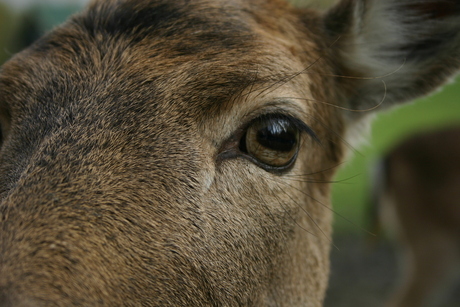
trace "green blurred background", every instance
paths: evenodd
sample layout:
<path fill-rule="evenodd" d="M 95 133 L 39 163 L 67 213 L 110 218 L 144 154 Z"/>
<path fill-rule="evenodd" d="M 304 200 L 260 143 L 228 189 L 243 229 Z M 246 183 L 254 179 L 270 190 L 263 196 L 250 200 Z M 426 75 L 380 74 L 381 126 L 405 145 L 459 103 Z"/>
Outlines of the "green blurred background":
<path fill-rule="evenodd" d="M 370 201 L 370 172 L 369 167 L 373 165 L 380 156 L 399 142 L 414 133 L 426 130 L 432 130 L 451 125 L 460 124 L 460 83 L 456 81 L 446 87 L 440 92 L 427 98 L 421 99 L 410 104 L 379 115 L 373 123 L 369 141 L 356 149 L 356 153 L 350 157 L 338 174 L 333 189 L 333 200 L 334 210 L 361 226 L 368 228 L 368 216 Z M 342 232 L 363 233 L 360 229 L 337 215 L 335 222 L 335 232 Z"/>
<path fill-rule="evenodd" d="M 21 50 L 30 44 L 37 38 L 55 26 L 65 21 L 68 16 L 79 9 L 85 0 L 0 0 L 0 64 L 17 52 Z"/>
<path fill-rule="evenodd" d="M 460 84 L 456 82 L 446 87 L 443 91 L 410 105 L 387 112 L 378 116 L 372 125 L 372 132 L 368 142 L 354 149 L 355 154 L 351 155 L 344 166 L 339 172 L 333 188 L 333 209 L 338 213 L 335 219 L 335 229 L 336 233 L 366 234 L 361 228 L 369 228 L 368 224 L 369 184 L 369 174 L 368 167 L 386 150 L 400 140 L 416 131 L 432 129 L 454 123 L 460 123 L 460 104 L 457 100 L 460 95 Z M 78 10 L 84 0 L 46 1 L 21 0 L 25 3 L 29 1 L 29 5 L 18 5 L 16 0 L 0 0 L 0 63 L 4 62 L 9 57 L 29 44 L 36 38 L 63 21 L 72 13 Z M 309 0 L 308 6 L 325 8 L 335 1 L 328 0 Z M 291 0 L 294 2 L 306 4 L 305 0 Z M 10 2 L 17 5 L 10 6 Z"/>

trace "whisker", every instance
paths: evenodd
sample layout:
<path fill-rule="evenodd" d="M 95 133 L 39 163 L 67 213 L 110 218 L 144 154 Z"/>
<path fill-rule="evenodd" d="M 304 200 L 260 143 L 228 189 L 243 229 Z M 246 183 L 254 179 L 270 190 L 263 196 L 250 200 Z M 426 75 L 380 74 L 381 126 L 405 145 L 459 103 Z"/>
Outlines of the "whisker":
<path fill-rule="evenodd" d="M 309 183 L 329 184 L 347 184 L 346 180 L 347 181 L 348 181 L 358 177 L 362 175 L 360 174 L 356 174 L 358 175 L 351 176 L 341 180 L 333 181 L 325 181 L 315 180 L 303 179 L 305 180 L 299 179 L 290 179 L 287 175 L 288 180 L 296 182 Z M 298 175 L 301 176 L 303 175 Z"/>
<path fill-rule="evenodd" d="M 375 236 L 377 235 L 364 228 L 358 225 L 352 221 L 330 207 L 326 205 L 320 201 L 309 194 L 303 191 L 288 183 L 280 181 L 281 183 L 286 185 L 294 189 L 318 203 L 322 206 L 330 211 L 334 214 L 343 219 L 352 225 L 360 229 L 370 235 Z"/>
<path fill-rule="evenodd" d="M 324 52 L 317 58 L 306 67 L 303 69 L 299 71 L 295 72 L 291 74 L 285 75 L 280 78 L 273 83 L 268 86 L 264 88 L 260 89 L 260 93 L 255 97 L 258 97 L 263 94 L 270 90 L 268 93 L 271 93 L 285 84 L 286 84 L 300 75 L 305 74 L 322 59 L 326 56 L 326 52 Z M 341 37 L 340 36 L 335 39 L 326 49 L 327 51 L 331 48 L 339 41 Z M 275 75 L 271 75 L 271 79 L 275 79 Z M 252 94 L 252 91 L 248 92 Z"/>
<path fill-rule="evenodd" d="M 362 80 L 371 80 L 382 79 L 390 76 L 396 73 L 402 69 L 405 65 L 408 59 L 404 58 L 403 62 L 399 67 L 392 71 L 386 74 L 380 76 L 372 77 L 366 77 L 350 76 L 342 75 L 330 74 L 316 73 L 323 76 L 327 76 L 332 77 L 349 79 Z M 309 72 L 308 72 L 308 74 L 313 74 Z"/>
<path fill-rule="evenodd" d="M 247 94 L 243 94 L 240 96 L 246 96 L 244 102 L 247 103 L 249 98 L 249 94 L 250 94 L 254 92 L 254 87 L 256 83 L 259 78 L 259 70 L 257 66 L 256 71 L 253 80 L 251 83 L 250 87 Z"/>
<path fill-rule="evenodd" d="M 376 105 L 370 108 L 361 110 L 357 109 L 352 109 L 340 106 L 329 102 L 318 100 L 311 98 L 288 97 L 281 97 L 284 99 L 299 100 L 315 102 L 319 103 L 336 108 L 341 110 L 359 113 L 363 113 L 372 111 L 380 107 L 384 102 L 386 98 L 387 94 L 387 88 L 386 84 L 384 80 L 381 80 L 382 83 L 384 87 L 384 94 L 380 102 Z"/>
<path fill-rule="evenodd" d="M 299 228 L 311 235 L 317 238 L 318 238 L 318 235 L 309 230 L 308 230 L 297 222 L 297 221 L 289 212 L 283 205 L 281 205 L 284 202 L 277 196 L 276 196 L 278 199 L 278 203 L 280 204 L 282 208 L 285 212 Z M 290 197 L 287 193 L 283 191 L 283 193 L 284 193 Z M 300 207 L 298 203 L 296 203 L 299 207 Z M 296 201 L 291 198 L 291 200 Z M 330 242 L 329 238 L 328 241 Z"/>
<path fill-rule="evenodd" d="M 308 211 L 296 201 L 293 197 L 283 190 L 283 193 L 287 196 L 305 213 L 310 220 L 318 229 L 324 237 L 330 243 L 336 248 L 339 249 L 334 244 L 330 238 L 328 236 L 321 228 Z"/>
<path fill-rule="evenodd" d="M 261 203 L 265 204 L 267 211 L 266 211 L 270 217 L 273 222 L 274 226 L 275 225 L 281 226 L 275 217 L 272 213 L 272 211 L 268 207 L 262 197 L 259 195 L 258 197 Z M 284 209 L 285 213 L 287 213 L 285 209 L 283 207 L 283 211 Z M 291 215 L 291 219 L 293 219 L 295 223 L 295 221 Z M 278 197 L 276 194 L 275 197 Z M 280 201 L 281 200 L 277 201 L 280 202 Z"/>
<path fill-rule="evenodd" d="M 352 152 L 356 155 L 363 156 L 361 152 L 357 149 L 353 147 L 350 143 L 346 141 L 344 137 L 339 133 L 330 128 L 329 127 L 328 125 L 323 123 L 320 119 L 318 119 L 310 114 L 303 113 L 305 117 L 309 118 L 313 121 L 317 123 L 328 132 L 335 136 L 336 137 Z"/>
<path fill-rule="evenodd" d="M 345 162 L 342 162 L 338 164 L 330 167 L 328 168 L 323 169 L 319 171 L 312 172 L 304 174 L 290 174 L 284 176 L 286 177 L 299 177 L 315 175 L 323 173 L 329 171 L 333 170 L 345 164 Z"/>
<path fill-rule="evenodd" d="M 294 73 L 280 80 L 261 92 L 261 94 L 266 92 L 267 90 L 271 90 L 266 93 L 270 93 L 276 90 L 285 84 L 286 84 L 292 80 L 300 75 L 305 74 L 309 70 L 317 63 L 322 59 L 324 58 L 324 54 L 323 54 L 302 70 Z M 275 87 L 278 83 L 279 85 Z"/>

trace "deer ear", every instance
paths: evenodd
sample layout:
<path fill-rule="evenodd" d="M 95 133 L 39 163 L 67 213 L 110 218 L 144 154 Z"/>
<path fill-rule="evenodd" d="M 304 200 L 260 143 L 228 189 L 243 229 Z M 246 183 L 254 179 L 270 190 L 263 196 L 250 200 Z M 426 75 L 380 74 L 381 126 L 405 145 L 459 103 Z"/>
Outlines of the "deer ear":
<path fill-rule="evenodd" d="M 343 0 L 324 15 L 325 26 L 331 40 L 331 48 L 338 67 L 338 74 L 347 89 L 346 93 L 347 107 L 359 110 L 370 109 L 384 101 L 382 105 L 390 105 L 410 100 L 433 91 L 454 75 L 460 67 L 460 0 Z"/>

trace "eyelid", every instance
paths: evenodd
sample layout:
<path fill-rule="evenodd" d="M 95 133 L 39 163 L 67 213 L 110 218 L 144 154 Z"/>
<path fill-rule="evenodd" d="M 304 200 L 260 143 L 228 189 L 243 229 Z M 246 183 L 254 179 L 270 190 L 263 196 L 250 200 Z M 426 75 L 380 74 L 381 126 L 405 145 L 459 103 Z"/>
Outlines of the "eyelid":
<path fill-rule="evenodd" d="M 318 137 L 314 131 L 305 123 L 301 120 L 295 117 L 287 115 L 283 115 L 290 119 L 301 132 L 304 132 L 311 136 L 316 142 L 320 143 L 320 141 Z"/>
<path fill-rule="evenodd" d="M 304 122 L 298 118 L 288 113 L 283 110 L 273 110 L 273 111 L 261 114 L 248 122 L 242 130 L 246 130 L 253 122 L 262 118 L 269 120 L 284 119 L 288 120 L 294 124 L 299 131 L 306 133 L 314 139 L 317 143 L 321 143 L 316 133 Z"/>
<path fill-rule="evenodd" d="M 239 127 L 230 137 L 225 140 L 219 148 L 217 155 L 217 160 L 221 160 L 227 157 L 233 157 L 238 155 L 235 150 L 239 145 L 241 139 L 245 134 L 247 130 L 254 122 L 262 119 L 265 117 L 266 120 L 274 120 L 282 118 L 286 119 L 293 123 L 299 131 L 308 134 L 313 140 L 319 144 L 321 144 L 320 140 L 314 131 L 305 123 L 301 120 L 294 116 L 290 114 L 283 109 L 277 108 L 272 109 L 265 109 L 263 113 L 254 114 L 251 116 L 246 116 L 250 118 L 250 119 L 246 121 L 244 125 Z"/>

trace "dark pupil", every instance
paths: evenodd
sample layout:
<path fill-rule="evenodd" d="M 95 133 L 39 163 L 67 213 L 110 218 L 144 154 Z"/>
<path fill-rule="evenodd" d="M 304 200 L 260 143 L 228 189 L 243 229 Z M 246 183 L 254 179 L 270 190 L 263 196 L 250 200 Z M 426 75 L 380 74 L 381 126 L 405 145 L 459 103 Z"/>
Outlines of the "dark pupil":
<path fill-rule="evenodd" d="M 267 148 L 282 152 L 288 152 L 292 151 L 297 141 L 296 136 L 295 129 L 292 128 L 292 124 L 287 121 L 279 121 L 277 122 L 273 122 L 269 125 L 262 128 L 257 132 L 257 141 L 262 145 Z"/>

